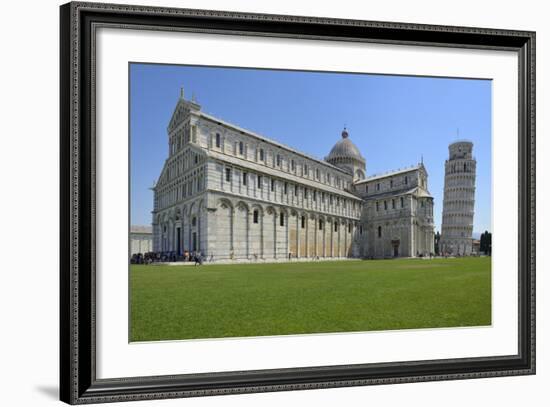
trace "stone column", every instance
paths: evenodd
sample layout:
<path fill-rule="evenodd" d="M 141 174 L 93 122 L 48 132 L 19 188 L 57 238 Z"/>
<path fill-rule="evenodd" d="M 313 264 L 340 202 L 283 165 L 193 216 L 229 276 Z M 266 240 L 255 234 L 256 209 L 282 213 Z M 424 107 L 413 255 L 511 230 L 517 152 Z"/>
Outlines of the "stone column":
<path fill-rule="evenodd" d="M 229 207 L 230 217 L 230 254 L 233 253 L 234 255 L 234 232 L 235 216 L 235 212 L 236 208 L 234 208 L 233 204 Z"/>
<path fill-rule="evenodd" d="M 264 246 L 265 242 L 264 239 L 265 229 L 264 225 L 265 219 L 265 210 L 262 206 L 262 209 L 259 214 L 260 218 L 259 223 L 260 221 L 260 258 L 264 259 Z"/>
<path fill-rule="evenodd" d="M 247 233 L 246 237 L 247 239 L 246 254 L 246 258 L 249 259 L 250 257 L 251 238 L 250 229 L 252 223 L 251 218 L 253 215 L 253 211 L 249 210 L 247 210 L 246 223 L 247 221 Z"/>
<path fill-rule="evenodd" d="M 287 257 L 290 250 L 290 230 L 289 226 L 290 218 L 289 213 L 286 217 L 285 222 L 285 245 L 286 249 L 285 253 L 285 257 Z"/>
<path fill-rule="evenodd" d="M 315 257 L 319 255 L 318 250 L 318 241 L 319 237 L 318 236 L 319 232 L 318 227 L 320 219 L 317 217 L 315 217 L 314 224 L 314 255 Z"/>
<path fill-rule="evenodd" d="M 300 247 L 301 241 L 300 237 L 301 233 L 301 217 L 300 213 L 297 212 L 296 219 L 296 258 L 300 258 L 301 256 L 301 249 Z"/>
<path fill-rule="evenodd" d="M 409 227 L 409 237 L 410 235 L 409 242 L 409 256 L 411 257 L 415 257 L 416 255 L 414 251 L 415 245 L 415 244 L 414 221 L 412 217 L 410 220 Z"/>
<path fill-rule="evenodd" d="M 309 257 L 309 225 L 310 217 L 309 213 L 306 212 L 304 215 L 305 217 L 305 253 L 304 253 L 306 258 Z"/>
<path fill-rule="evenodd" d="M 273 223 L 274 237 L 273 235 L 274 241 L 274 248 L 273 255 L 276 260 L 277 256 L 277 233 L 278 217 L 281 215 L 274 210 Z"/>

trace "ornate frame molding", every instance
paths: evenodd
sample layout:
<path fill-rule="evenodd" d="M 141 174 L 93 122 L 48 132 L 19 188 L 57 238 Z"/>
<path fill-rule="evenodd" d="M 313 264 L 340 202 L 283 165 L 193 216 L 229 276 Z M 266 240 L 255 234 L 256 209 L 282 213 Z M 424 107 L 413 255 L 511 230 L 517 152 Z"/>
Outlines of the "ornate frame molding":
<path fill-rule="evenodd" d="M 76 404 L 307 389 L 534 374 L 535 370 L 535 32 L 342 19 L 260 14 L 93 3 L 72 2 L 61 6 L 60 71 L 60 145 L 61 151 L 60 240 L 60 399 L 71 404 Z M 95 365 L 95 60 L 95 29 L 102 26 L 144 30 L 164 30 L 239 35 L 385 43 L 514 51 L 518 53 L 520 62 L 519 117 L 519 272 L 519 350 L 517 355 L 489 357 L 268 370 L 112 379 L 97 379 Z"/>

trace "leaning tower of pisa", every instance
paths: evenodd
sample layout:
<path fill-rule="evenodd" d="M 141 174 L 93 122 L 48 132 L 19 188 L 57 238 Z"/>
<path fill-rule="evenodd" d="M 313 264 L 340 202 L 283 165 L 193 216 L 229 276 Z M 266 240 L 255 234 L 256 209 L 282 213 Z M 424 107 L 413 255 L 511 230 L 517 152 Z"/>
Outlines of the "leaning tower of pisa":
<path fill-rule="evenodd" d="M 449 145 L 449 158 L 445 163 L 445 177 L 440 249 L 440 253 L 450 255 L 470 255 L 472 251 L 472 239 L 475 197 L 476 162 L 472 155 L 473 143 L 469 141 L 458 141 Z"/>

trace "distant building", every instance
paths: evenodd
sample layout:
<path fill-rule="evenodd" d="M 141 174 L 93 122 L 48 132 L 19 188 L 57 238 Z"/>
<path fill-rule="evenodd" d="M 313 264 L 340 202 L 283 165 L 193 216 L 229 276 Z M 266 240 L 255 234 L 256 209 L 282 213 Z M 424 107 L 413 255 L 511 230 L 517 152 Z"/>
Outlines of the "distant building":
<path fill-rule="evenodd" d="M 480 240 L 474 239 L 473 238 L 472 245 L 472 253 L 475 254 L 480 254 Z"/>
<path fill-rule="evenodd" d="M 472 251 L 472 241 L 475 198 L 476 161 L 472 154 L 473 150 L 473 143 L 469 141 L 458 141 L 449 145 L 449 158 L 445 163 L 445 182 L 440 247 L 441 255 L 470 255 Z"/>
<path fill-rule="evenodd" d="M 361 252 L 363 256 L 376 258 L 395 257 L 409 257 L 424 256 L 435 253 L 434 245 L 433 198 L 428 191 L 428 175 L 425 166 L 421 163 L 415 166 L 377 176 L 372 176 L 355 183 L 355 190 L 364 200 L 362 215 L 362 224 L 366 225 L 366 239 Z"/>
<path fill-rule="evenodd" d="M 131 226 L 130 231 L 130 255 L 141 253 L 143 254 L 149 252 L 153 252 L 153 235 L 151 226 Z"/>
<path fill-rule="evenodd" d="M 349 257 L 412 257 L 434 253 L 433 199 L 428 191 L 427 172 L 423 164 L 377 176 L 367 176 L 366 161 L 350 138 L 346 128 L 324 161 L 205 113 L 196 102 L 184 99 L 183 89 L 168 126 L 168 156 L 154 189 L 153 246 L 155 251 L 173 251 L 180 254 L 185 250 L 198 250 L 215 260 L 236 259 L 340 258 Z"/>

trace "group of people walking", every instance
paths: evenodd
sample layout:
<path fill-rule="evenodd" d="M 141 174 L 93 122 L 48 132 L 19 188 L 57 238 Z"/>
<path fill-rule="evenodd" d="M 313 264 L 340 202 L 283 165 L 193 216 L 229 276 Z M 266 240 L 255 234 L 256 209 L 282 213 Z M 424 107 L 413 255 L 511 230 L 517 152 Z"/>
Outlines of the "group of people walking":
<path fill-rule="evenodd" d="M 130 261 L 131 264 L 149 264 L 159 262 L 159 263 L 172 262 L 193 262 L 197 265 L 202 265 L 205 259 L 200 251 L 194 251 L 190 252 L 186 250 L 181 255 L 173 251 L 165 252 L 158 252 L 136 253 L 131 256 Z"/>

